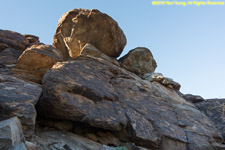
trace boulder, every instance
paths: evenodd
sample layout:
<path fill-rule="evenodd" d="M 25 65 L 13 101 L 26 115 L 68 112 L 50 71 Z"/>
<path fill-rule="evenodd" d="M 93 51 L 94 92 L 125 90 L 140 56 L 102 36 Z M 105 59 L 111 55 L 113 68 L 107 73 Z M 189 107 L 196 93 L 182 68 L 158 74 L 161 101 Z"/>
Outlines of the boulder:
<path fill-rule="evenodd" d="M 32 81 L 37 83 L 41 83 L 42 79 L 44 75 L 56 62 L 64 60 L 63 59 L 63 57 L 60 51 L 57 49 L 49 45 L 44 45 L 40 44 L 42 45 L 34 45 L 29 48 L 26 49 L 19 58 L 17 63 L 13 70 L 11 71 L 15 74 L 14 75 L 25 80 L 27 80 Z"/>
<path fill-rule="evenodd" d="M 123 67 L 130 71 L 135 73 L 139 75 L 142 75 L 148 73 L 153 73 L 155 70 L 157 66 L 155 59 L 154 59 L 152 54 L 150 50 L 144 47 L 138 47 L 134 49 L 128 52 L 129 53 L 119 59 L 119 61 Z"/>
<path fill-rule="evenodd" d="M 195 107 L 196 105 L 198 109 L 205 113 L 205 115 L 209 117 L 215 124 L 217 128 L 221 133 L 222 134 L 224 139 L 225 139 L 225 99 L 210 99 L 197 103 L 195 103 Z M 225 144 L 225 141 L 224 142 Z"/>
<path fill-rule="evenodd" d="M 27 45 L 29 45 L 29 41 L 27 40 L 25 36 L 24 36 L 19 33 L 7 30 L 4 30 L 0 29 L 0 52 L 5 49 L 8 48 L 13 48 L 17 50 L 22 50 L 22 51 L 26 49 Z"/>
<path fill-rule="evenodd" d="M 148 82 L 152 82 L 154 81 L 159 83 L 165 86 L 166 87 L 173 89 L 177 91 L 179 91 L 181 86 L 178 82 L 173 81 L 173 79 L 165 77 L 160 73 L 146 73 L 148 74 L 144 74 L 143 79 L 150 81 Z"/>
<path fill-rule="evenodd" d="M 0 55 L 0 73 L 5 74 L 10 74 L 12 69 L 15 65 L 16 64 L 19 57 L 22 53 L 22 51 L 13 49 L 14 48 L 7 48 L 1 52 Z"/>
<path fill-rule="evenodd" d="M 74 58 L 80 55 L 81 50 L 86 43 L 90 43 L 107 55 L 113 57 L 118 57 L 121 53 L 126 44 L 126 38 L 123 32 L 118 25 L 116 21 L 106 14 L 99 11 L 95 9 L 90 10 L 84 9 L 73 9 L 63 15 L 60 19 L 57 26 L 56 32 L 54 36 L 53 42 L 53 46 L 57 48 L 62 51 L 65 61 L 69 57 Z"/>
<path fill-rule="evenodd" d="M 17 116 L 20 120 L 23 126 L 23 129 L 26 136 L 30 136 L 33 133 L 35 125 L 36 118 L 36 114 L 35 105 L 39 99 L 39 98 L 41 94 L 42 90 L 40 86 L 36 84 L 27 82 L 24 81 L 9 75 L 1 75 L 0 73 L 0 120 L 6 119 L 15 116 Z"/>
<path fill-rule="evenodd" d="M 76 121 L 88 124 L 94 127 L 103 129 L 114 132 L 119 141 L 132 142 L 139 146 L 154 150 L 158 149 L 164 145 L 170 145 L 170 149 L 177 145 L 183 149 L 186 147 L 190 149 L 198 148 L 200 150 L 205 150 L 211 148 L 211 143 L 222 142 L 222 137 L 211 121 L 191 103 L 179 96 L 176 91 L 165 87 L 156 82 L 150 82 L 142 79 L 135 74 L 102 59 L 92 57 L 79 56 L 74 61 L 60 62 L 56 63 L 45 75 L 43 81 L 43 94 L 38 103 L 37 108 L 39 115 L 48 118 Z"/>
<path fill-rule="evenodd" d="M 2 121 L 0 121 L 0 149 L 3 150 L 27 150 L 25 145 L 24 143 L 25 141 L 22 129 L 21 124 L 18 118 L 16 117 L 15 117 Z"/>
<path fill-rule="evenodd" d="M 183 98 L 187 100 L 188 101 L 193 102 L 191 103 L 196 103 L 204 101 L 204 99 L 200 96 L 198 95 L 186 94 L 182 96 L 184 97 Z"/>

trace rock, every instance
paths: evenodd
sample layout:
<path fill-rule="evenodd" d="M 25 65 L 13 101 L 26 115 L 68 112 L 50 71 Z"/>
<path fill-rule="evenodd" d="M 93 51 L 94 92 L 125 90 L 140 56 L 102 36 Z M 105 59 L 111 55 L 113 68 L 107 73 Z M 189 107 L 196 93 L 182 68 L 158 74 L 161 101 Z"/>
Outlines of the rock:
<path fill-rule="evenodd" d="M 30 47 L 32 45 L 36 45 L 40 43 L 39 38 L 38 36 L 28 34 L 24 34 L 24 35 L 29 42 Z"/>
<path fill-rule="evenodd" d="M 185 99 L 190 102 L 195 103 L 201 102 L 205 100 L 201 97 L 201 96 L 189 94 L 186 94 L 182 97 Z"/>
<path fill-rule="evenodd" d="M 215 143 L 214 145 L 213 143 L 213 148 L 216 150 L 225 150 L 225 144 L 221 144 Z"/>
<path fill-rule="evenodd" d="M 148 49 L 144 47 L 138 47 L 130 51 L 129 52 L 129 53 L 119 59 L 119 61 L 123 67 L 130 71 L 135 73 L 139 75 L 142 75 L 146 73 L 153 73 L 155 70 L 157 66 L 155 59 L 154 59 L 152 54 L 149 49 Z"/>
<path fill-rule="evenodd" d="M 15 117 L 2 121 L 0 121 L 0 149 L 3 150 L 26 150 L 25 143 L 24 145 L 25 140 L 24 138 L 22 129 L 21 124 L 18 118 L 16 117 Z"/>
<path fill-rule="evenodd" d="M 72 129 L 73 127 L 73 125 L 71 121 L 60 121 L 62 122 L 57 122 L 55 125 L 55 127 L 59 129 L 60 130 L 64 131 L 68 131 Z"/>
<path fill-rule="evenodd" d="M 178 82 L 173 81 L 173 79 L 165 77 L 160 73 L 146 73 L 148 74 L 144 74 L 143 79 L 150 81 L 148 82 L 152 82 L 154 81 L 159 83 L 165 86 L 166 87 L 173 89 L 177 91 L 179 91 L 181 86 Z"/>
<path fill-rule="evenodd" d="M 26 49 L 26 48 L 29 43 L 30 42 L 26 39 L 27 38 L 19 33 L 7 30 L 1 30 L 0 28 L 0 52 L 5 49 L 8 48 L 13 48 L 17 50 L 22 50 L 22 51 Z"/>
<path fill-rule="evenodd" d="M 17 116 L 20 120 L 23 126 L 23 129 L 25 136 L 29 136 L 33 134 L 35 124 L 36 116 L 36 111 L 34 107 L 38 100 L 42 92 L 42 90 L 40 86 L 36 84 L 27 82 L 24 81 L 9 75 L 1 75 L 0 73 L 0 120 L 6 119 L 15 116 Z"/>
<path fill-rule="evenodd" d="M 15 65 L 16 64 L 19 57 L 22 53 L 22 51 L 13 49 L 14 48 L 7 48 L 1 52 L 0 55 L 0 73 L 3 74 L 10 74 L 12 69 Z"/>
<path fill-rule="evenodd" d="M 39 149 L 37 150 L 116 150 L 118 149 L 108 146 L 102 145 L 100 144 L 83 137 L 70 133 L 66 132 L 52 131 L 45 131 L 47 132 L 42 132 L 38 133 L 36 137 L 32 140 L 39 145 Z"/>
<path fill-rule="evenodd" d="M 16 76 L 25 80 L 32 81 L 37 83 L 41 83 L 42 79 L 44 75 L 56 62 L 64 60 L 63 59 L 63 57 L 61 53 L 58 49 L 51 47 L 53 46 L 47 45 L 33 45 L 33 46 L 25 50 L 21 56 L 20 56 L 16 65 L 12 71 L 14 74 Z"/>
<path fill-rule="evenodd" d="M 63 15 L 60 19 L 57 26 L 56 32 L 54 36 L 53 42 L 53 46 L 57 48 L 62 51 L 65 61 L 69 57 L 75 58 L 79 55 L 81 50 L 86 43 L 90 43 L 107 55 L 111 57 L 118 57 L 121 53 L 126 44 L 126 38 L 123 32 L 118 25 L 116 21 L 115 21 L 109 16 L 95 9 L 91 10 L 83 9 L 73 9 Z"/>
<path fill-rule="evenodd" d="M 92 57 L 96 58 L 103 59 L 115 65 L 120 66 L 119 62 L 114 58 L 110 57 L 103 53 L 99 50 L 97 49 L 92 45 L 88 43 L 82 48 L 81 53 L 81 55 L 86 56 Z"/>
<path fill-rule="evenodd" d="M 215 124 L 217 128 L 221 133 L 224 139 L 225 139 L 225 99 L 210 99 L 197 103 L 195 103 L 195 107 L 196 105 L 198 109 L 205 113 L 205 115 L 209 117 Z"/>
<path fill-rule="evenodd" d="M 218 142 L 222 142 L 222 137 L 211 121 L 191 103 L 179 96 L 176 91 L 167 88 L 156 82 L 150 82 L 142 79 L 135 74 L 104 60 L 90 57 L 79 56 L 75 60 L 66 62 L 59 62 L 52 67 L 45 75 L 43 81 L 43 94 L 37 106 L 38 114 L 43 117 L 68 120 L 81 122 L 97 128 L 105 129 L 114 133 L 116 137 L 125 142 L 132 142 L 136 145 L 155 150 L 160 148 L 162 144 L 172 143 L 171 148 L 178 145 L 183 149 L 185 146 L 191 149 L 195 148 L 196 141 L 198 144 L 198 148 L 201 149 L 205 148 L 209 149 L 211 143 Z M 170 141 L 163 141 L 163 137 L 168 137 Z M 204 141 L 202 143 L 197 141 Z"/>
<path fill-rule="evenodd" d="M 162 141 L 161 145 L 160 150 L 187 150 L 187 144 L 183 142 L 175 140 L 172 139 L 167 137 L 163 137 L 162 140 Z"/>
<path fill-rule="evenodd" d="M 105 145 L 109 145 L 118 146 L 120 145 L 119 139 L 116 138 L 112 133 L 108 132 L 99 132 L 97 133 L 99 137 L 99 139 L 98 137 L 99 142 Z"/>

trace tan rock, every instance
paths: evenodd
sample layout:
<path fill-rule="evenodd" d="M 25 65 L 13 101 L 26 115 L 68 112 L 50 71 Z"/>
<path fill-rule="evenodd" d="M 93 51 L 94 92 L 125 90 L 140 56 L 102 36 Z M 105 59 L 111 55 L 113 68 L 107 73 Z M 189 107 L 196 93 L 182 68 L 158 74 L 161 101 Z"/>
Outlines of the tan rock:
<path fill-rule="evenodd" d="M 60 18 L 53 41 L 53 46 L 57 48 L 62 51 L 65 60 L 69 57 L 74 58 L 79 55 L 81 50 L 86 43 L 90 43 L 103 52 L 107 55 L 113 57 L 117 57 L 122 53 L 123 49 L 126 44 L 126 38 L 123 32 L 118 25 L 116 21 L 106 14 L 102 13 L 95 9 L 91 10 L 83 9 L 73 9 L 66 13 Z"/>
<path fill-rule="evenodd" d="M 34 45 L 24 51 L 22 55 L 20 56 L 16 65 L 12 71 L 16 76 L 24 79 L 27 80 L 39 83 L 41 83 L 43 75 L 57 62 L 60 61 L 64 60 L 63 59 L 62 53 L 57 49 L 49 45 Z"/>
<path fill-rule="evenodd" d="M 123 67 L 130 71 L 135 73 L 139 75 L 142 75 L 146 73 L 150 73 L 154 72 L 157 66 L 155 59 L 154 59 L 152 54 L 149 49 L 148 49 L 144 47 L 138 47 L 130 51 L 129 52 L 129 53 L 124 56 L 123 57 L 119 59 L 119 61 Z"/>
<path fill-rule="evenodd" d="M 60 121 L 62 122 L 57 122 L 55 125 L 55 127 L 63 131 L 68 131 L 72 129 L 73 128 L 73 124 L 72 121 Z"/>
<path fill-rule="evenodd" d="M 96 135 L 92 133 L 87 133 L 86 136 L 90 139 L 96 142 L 98 141 L 98 139 Z"/>

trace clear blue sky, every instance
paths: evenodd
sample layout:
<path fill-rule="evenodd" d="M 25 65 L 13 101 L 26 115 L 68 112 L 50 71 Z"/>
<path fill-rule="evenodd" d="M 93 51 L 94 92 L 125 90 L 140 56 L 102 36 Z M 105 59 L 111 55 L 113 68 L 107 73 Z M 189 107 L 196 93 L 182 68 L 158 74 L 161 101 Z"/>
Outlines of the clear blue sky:
<path fill-rule="evenodd" d="M 190 93 L 200 95 L 206 98 L 225 98 L 225 6 L 173 6 L 151 6 L 151 0 L 113 0 L 109 1 L 105 0 L 55 0 L 41 0 L 37 1 L 29 0 L 2 0 L 0 8 L 0 28 L 16 31 L 23 34 L 33 34 L 39 36 L 41 41 L 46 44 L 51 44 L 58 20 L 63 13 L 75 8 L 85 8 L 90 9 L 95 8 L 109 15 L 115 19 L 123 30 L 127 38 L 127 44 L 122 55 L 126 54 L 131 49 L 141 46 L 149 48 L 152 52 L 157 62 L 158 66 L 156 71 L 162 73 L 166 76 L 172 78 L 182 85 L 181 92 L 186 93 Z"/>

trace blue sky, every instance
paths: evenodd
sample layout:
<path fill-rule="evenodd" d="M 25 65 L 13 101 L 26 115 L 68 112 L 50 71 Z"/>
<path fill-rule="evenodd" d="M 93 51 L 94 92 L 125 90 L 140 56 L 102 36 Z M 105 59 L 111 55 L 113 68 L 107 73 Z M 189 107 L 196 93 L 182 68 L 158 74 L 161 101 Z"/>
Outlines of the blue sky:
<path fill-rule="evenodd" d="M 41 41 L 46 44 L 52 44 L 53 36 L 59 19 L 63 13 L 75 8 L 83 8 L 90 9 L 94 8 L 106 13 L 116 20 L 124 32 L 127 38 L 127 44 L 121 56 L 125 54 L 132 49 L 140 46 L 149 48 L 153 54 L 157 62 L 158 66 L 155 72 L 161 72 L 165 76 L 172 78 L 182 85 L 181 92 L 186 93 L 190 93 L 200 95 L 205 98 L 225 98 L 225 10 L 225 6 L 175 6 L 151 6 L 151 0 L 143 0 L 139 1 L 133 0 L 125 0 L 121 1 L 117 0 L 112 1 L 100 0 L 82 0 L 78 1 L 72 0 L 50 0 L 46 1 L 42 0 L 37 1 L 23 0 L 18 1 L 14 0 L 2 0 L 0 8 L 0 28 L 11 30 L 24 34 L 33 34 L 39 36 Z"/>

